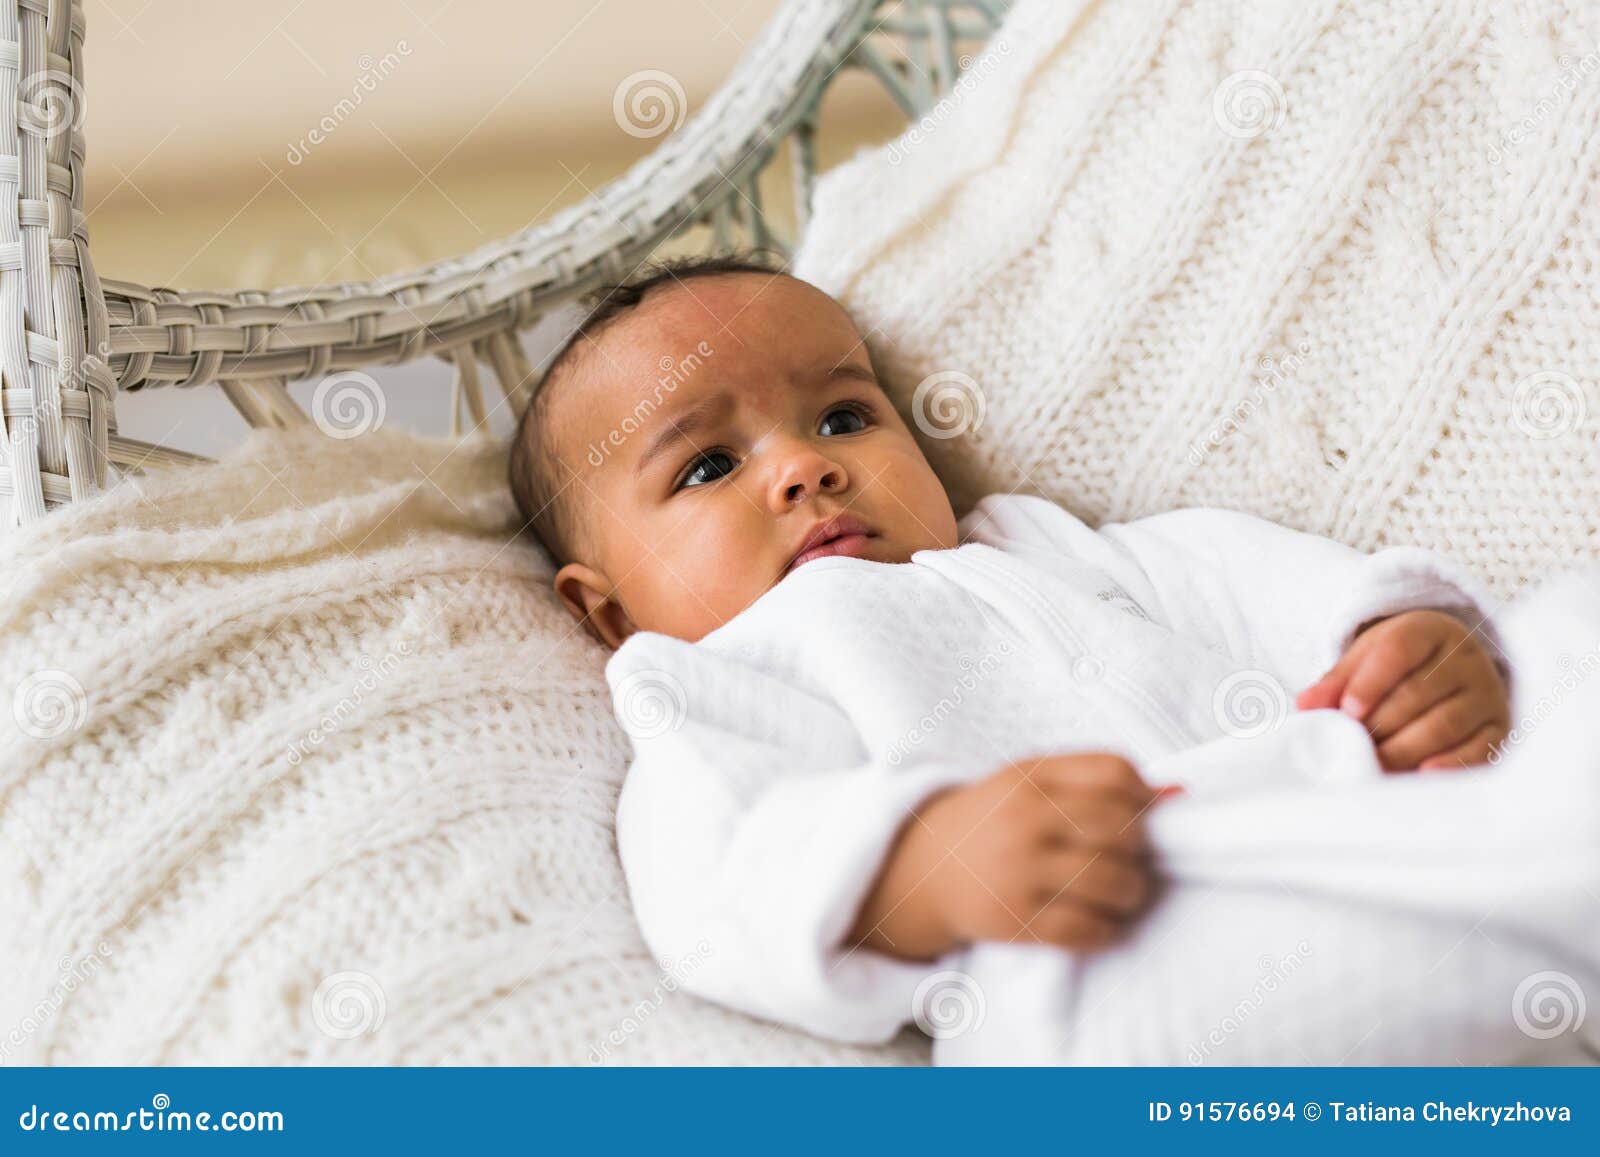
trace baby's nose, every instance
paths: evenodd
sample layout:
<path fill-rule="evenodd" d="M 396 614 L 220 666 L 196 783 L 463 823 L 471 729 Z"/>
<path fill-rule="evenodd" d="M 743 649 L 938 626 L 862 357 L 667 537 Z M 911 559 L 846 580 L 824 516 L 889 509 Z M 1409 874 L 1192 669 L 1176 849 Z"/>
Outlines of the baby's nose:
<path fill-rule="evenodd" d="M 811 445 L 802 443 L 787 452 L 778 471 L 773 496 L 775 509 L 782 510 L 819 493 L 835 493 L 843 489 L 847 482 L 847 476 L 843 466 Z"/>

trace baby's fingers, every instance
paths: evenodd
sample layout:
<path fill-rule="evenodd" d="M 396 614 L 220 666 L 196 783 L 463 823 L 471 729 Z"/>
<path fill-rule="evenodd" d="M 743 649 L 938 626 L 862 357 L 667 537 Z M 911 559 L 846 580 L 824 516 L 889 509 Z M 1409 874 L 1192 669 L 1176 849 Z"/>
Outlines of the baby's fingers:
<path fill-rule="evenodd" d="M 1418 767 L 1422 770 L 1444 770 L 1486 764 L 1489 760 L 1494 748 L 1510 734 L 1504 725 L 1494 722 L 1484 724 L 1464 742 L 1451 749 L 1422 760 Z"/>
<path fill-rule="evenodd" d="M 1013 938 L 1016 942 L 1049 944 L 1073 951 L 1088 951 L 1104 947 L 1114 942 L 1123 931 L 1123 923 L 1094 908 L 1074 903 L 1057 903 L 1042 908 Z"/>
<path fill-rule="evenodd" d="M 1339 704 L 1340 710 L 1361 721 L 1393 690 L 1402 684 L 1408 676 L 1432 656 L 1438 643 L 1422 632 L 1393 629 L 1384 631 L 1381 625 L 1356 641 L 1349 654 L 1357 656 Z"/>
<path fill-rule="evenodd" d="M 1365 724 L 1374 741 L 1381 744 L 1436 705 L 1463 689 L 1463 684 L 1443 669 L 1425 666 L 1389 692 L 1366 718 Z"/>
<path fill-rule="evenodd" d="M 1484 725 L 1493 721 L 1472 697 L 1459 692 L 1438 703 L 1376 747 L 1381 764 L 1388 770 L 1415 769 L 1424 760 L 1467 743 Z"/>
<path fill-rule="evenodd" d="M 1147 847 L 1147 835 L 1142 818 L 1155 803 L 1154 792 L 1142 804 L 1118 795 L 1082 792 L 1057 792 L 1050 797 L 1054 807 L 1052 843 L 1088 849 L 1133 854 Z"/>
<path fill-rule="evenodd" d="M 1041 907 L 1064 902 L 1084 904 L 1114 918 L 1126 918 L 1141 910 L 1149 898 L 1151 884 L 1149 870 L 1137 860 L 1112 853 L 1073 851 L 1059 854 L 1050 858 L 1046 879 L 1041 882 L 1036 901 Z"/>
<path fill-rule="evenodd" d="M 1347 676 L 1341 665 L 1335 665 L 1315 683 L 1301 691 L 1296 698 L 1296 707 L 1300 710 L 1329 709 L 1337 707 L 1346 682 Z"/>

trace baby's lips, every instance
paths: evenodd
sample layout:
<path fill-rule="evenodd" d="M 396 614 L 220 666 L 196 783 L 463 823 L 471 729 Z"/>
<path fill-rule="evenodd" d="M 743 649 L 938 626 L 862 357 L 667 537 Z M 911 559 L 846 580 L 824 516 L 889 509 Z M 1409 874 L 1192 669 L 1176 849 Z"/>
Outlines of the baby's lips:
<path fill-rule="evenodd" d="M 1155 794 L 1155 800 L 1158 802 L 1184 793 L 1186 788 L 1181 784 L 1169 784 L 1156 789 Z"/>

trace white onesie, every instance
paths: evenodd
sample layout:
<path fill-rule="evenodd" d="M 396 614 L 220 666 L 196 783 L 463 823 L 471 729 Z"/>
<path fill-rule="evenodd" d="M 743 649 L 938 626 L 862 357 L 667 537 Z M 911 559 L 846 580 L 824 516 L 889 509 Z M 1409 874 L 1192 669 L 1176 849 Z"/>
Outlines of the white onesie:
<path fill-rule="evenodd" d="M 1465 1063 L 1590 1057 L 1594 1024 L 1530 1034 L 1512 1007 L 1525 978 L 1552 972 L 1560 989 L 1595 984 L 1600 834 L 1590 794 L 1523 822 L 1506 768 L 1384 777 L 1363 726 L 1336 711 L 1296 712 L 1292 699 L 1336 660 L 1363 623 L 1410 608 L 1457 612 L 1500 650 L 1489 597 L 1463 568 L 1425 551 L 1399 547 L 1370 555 L 1231 511 L 1188 509 L 1094 530 L 1053 503 L 1031 496 L 990 496 L 962 519 L 957 549 L 918 551 L 906 565 L 832 556 L 803 565 L 732 620 L 694 644 L 649 631 L 632 635 L 607 664 L 607 682 L 636 752 L 618 805 L 618 846 L 643 935 L 664 962 L 693 957 L 684 987 L 710 999 L 839 1040 L 881 1042 L 912 1021 L 934 1036 L 938 1063 Z M 942 787 L 975 781 L 1024 754 L 1110 750 L 1130 758 L 1153 785 L 1181 781 L 1189 790 L 1150 813 L 1151 839 L 1168 882 L 1160 901 L 1121 947 L 1084 957 L 1037 945 L 982 944 L 927 964 L 840 946 L 895 834 L 913 808 Z M 1569 769 L 1560 791 L 1598 778 Z"/>

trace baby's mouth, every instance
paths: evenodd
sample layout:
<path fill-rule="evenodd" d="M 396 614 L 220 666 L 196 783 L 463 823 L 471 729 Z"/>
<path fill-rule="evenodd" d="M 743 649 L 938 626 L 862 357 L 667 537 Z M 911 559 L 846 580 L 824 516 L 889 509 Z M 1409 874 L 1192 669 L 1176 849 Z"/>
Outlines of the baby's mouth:
<path fill-rule="evenodd" d="M 784 573 L 791 573 L 805 563 L 819 558 L 843 555 L 853 557 L 863 557 L 868 540 L 876 536 L 876 532 L 860 519 L 850 514 L 842 514 L 815 526 L 802 541 L 800 548 L 792 558 Z"/>

